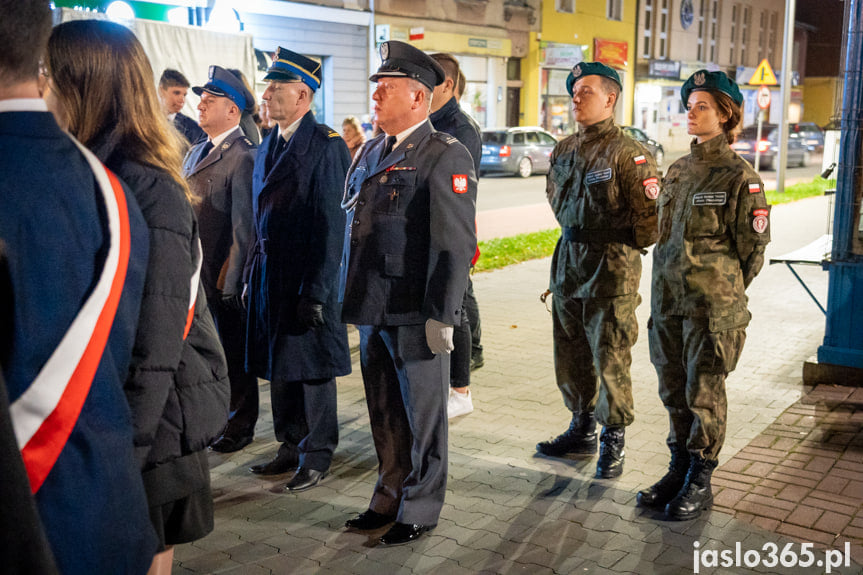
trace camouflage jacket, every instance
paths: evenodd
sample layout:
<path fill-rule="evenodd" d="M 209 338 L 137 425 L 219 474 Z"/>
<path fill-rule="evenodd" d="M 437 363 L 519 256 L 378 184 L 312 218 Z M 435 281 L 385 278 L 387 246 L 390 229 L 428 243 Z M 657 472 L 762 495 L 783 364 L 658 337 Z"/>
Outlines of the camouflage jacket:
<path fill-rule="evenodd" d="M 715 331 L 745 325 L 749 319 L 745 289 L 763 266 L 765 249 L 770 239 L 769 218 L 770 207 L 766 201 L 761 179 L 748 163 L 731 150 L 723 134 L 701 144 L 691 143 L 691 154 L 680 159 L 669 168 L 659 200 L 659 238 L 653 254 L 652 293 L 652 314 L 709 318 L 711 331 Z"/>
<path fill-rule="evenodd" d="M 558 143 L 551 156 L 551 166 L 547 179 L 547 198 L 562 230 L 551 264 L 550 290 L 556 295 L 566 297 L 613 297 L 637 292 L 641 274 L 641 250 L 655 242 L 657 231 L 656 200 L 660 189 L 659 178 L 654 159 L 644 146 L 627 136 L 609 119 L 585 128 Z"/>

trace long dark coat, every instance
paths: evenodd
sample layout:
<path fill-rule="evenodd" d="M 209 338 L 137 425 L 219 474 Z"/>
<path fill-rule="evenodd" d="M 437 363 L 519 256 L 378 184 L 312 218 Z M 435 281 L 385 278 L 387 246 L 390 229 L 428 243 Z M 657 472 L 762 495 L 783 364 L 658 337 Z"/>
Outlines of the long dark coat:
<path fill-rule="evenodd" d="M 351 160 L 348 149 L 338 133 L 317 122 L 309 111 L 303 118 L 284 151 L 273 166 L 268 165 L 279 135 L 275 129 L 258 148 L 253 176 L 253 204 L 254 222 L 252 244 L 244 276 L 249 286 L 247 346 L 247 367 L 251 373 L 268 380 L 299 381 L 330 378 L 350 374 L 351 368 L 346 327 L 341 321 L 337 285 L 346 215 L 340 206 L 345 178 Z M 298 322 L 296 311 L 301 295 L 323 304 L 325 325 L 310 331 Z"/>

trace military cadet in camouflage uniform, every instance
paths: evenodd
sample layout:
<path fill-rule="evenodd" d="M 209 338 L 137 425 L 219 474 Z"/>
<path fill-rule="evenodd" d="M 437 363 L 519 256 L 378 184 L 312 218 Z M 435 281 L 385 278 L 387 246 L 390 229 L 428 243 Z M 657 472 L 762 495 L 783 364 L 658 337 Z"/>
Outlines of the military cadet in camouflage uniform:
<path fill-rule="evenodd" d="M 622 474 L 624 458 L 624 428 L 634 420 L 630 373 L 632 345 L 636 342 L 638 332 L 635 310 L 641 300 L 638 294 L 643 249 L 655 242 L 657 230 L 655 202 L 660 190 L 656 165 L 649 152 L 614 125 L 613 112 L 622 87 L 617 72 L 601 63 L 580 63 L 573 68 L 567 82 L 580 132 L 561 141 L 553 151 L 546 195 L 563 230 L 552 260 L 550 290 L 554 294 L 552 308 L 556 379 L 572 418 L 569 428 L 556 438 L 537 444 L 537 451 L 548 456 L 596 453 L 596 421 L 603 425 L 596 477 L 609 478 Z"/>
<path fill-rule="evenodd" d="M 724 379 L 735 367 L 745 340 L 745 330 L 750 318 L 745 290 L 763 266 L 765 248 L 769 240 L 769 209 L 760 178 L 750 165 L 731 150 L 732 131 L 740 121 L 741 92 L 724 73 L 701 70 L 690 77 L 682 87 L 681 97 L 688 110 L 688 133 L 694 136 L 690 154 L 675 162 L 669 169 L 659 201 L 659 236 L 653 256 L 651 319 L 648 329 L 651 358 L 659 376 L 659 392 L 671 420 L 667 442 L 672 455 L 668 473 L 657 483 L 636 496 L 641 505 L 663 508 L 670 519 L 693 519 L 712 504 L 710 478 L 724 440 L 727 408 Z"/>

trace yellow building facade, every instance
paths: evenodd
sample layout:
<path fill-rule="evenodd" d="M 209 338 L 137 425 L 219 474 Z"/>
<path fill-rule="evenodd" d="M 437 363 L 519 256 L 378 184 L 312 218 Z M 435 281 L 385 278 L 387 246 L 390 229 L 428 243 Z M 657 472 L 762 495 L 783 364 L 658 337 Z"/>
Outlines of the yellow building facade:
<path fill-rule="evenodd" d="M 566 91 L 565 80 L 574 65 L 582 61 L 601 61 L 618 70 L 623 84 L 623 90 L 616 108 L 616 121 L 620 124 L 630 124 L 634 89 L 636 10 L 637 0 L 543 0 L 541 10 L 541 32 L 530 32 L 527 54 L 522 63 L 522 75 L 523 83 L 521 116 L 523 125 L 539 125 L 558 136 L 572 133 L 574 127 L 571 108 L 571 99 Z"/>

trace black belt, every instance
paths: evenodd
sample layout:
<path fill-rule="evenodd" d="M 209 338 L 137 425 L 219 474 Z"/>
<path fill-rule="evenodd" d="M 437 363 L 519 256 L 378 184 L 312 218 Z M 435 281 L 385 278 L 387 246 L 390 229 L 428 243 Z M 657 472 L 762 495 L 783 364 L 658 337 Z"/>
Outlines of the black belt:
<path fill-rule="evenodd" d="M 619 230 L 608 229 L 602 230 L 596 230 L 567 227 L 562 227 L 562 237 L 564 241 L 580 243 L 596 243 L 600 244 L 617 243 L 621 243 L 629 245 L 634 245 L 634 236 L 631 229 Z"/>

